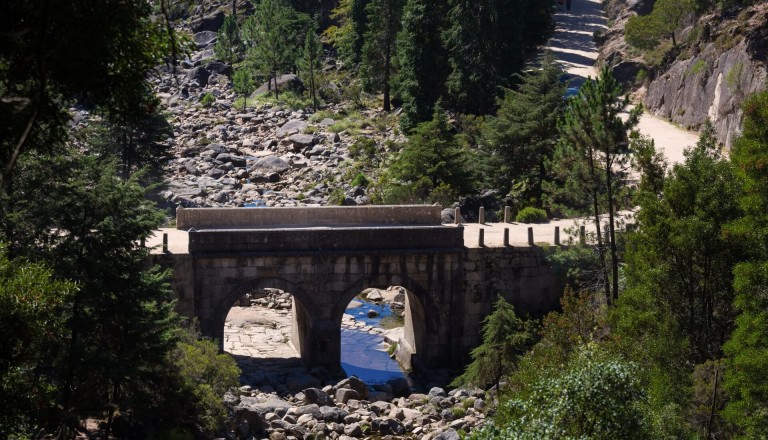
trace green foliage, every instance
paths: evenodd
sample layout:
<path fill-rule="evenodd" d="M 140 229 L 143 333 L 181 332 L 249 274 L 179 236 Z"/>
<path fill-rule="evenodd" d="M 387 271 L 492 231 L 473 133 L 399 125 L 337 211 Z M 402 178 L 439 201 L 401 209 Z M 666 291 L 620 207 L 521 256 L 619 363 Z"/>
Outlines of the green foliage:
<path fill-rule="evenodd" d="M 543 375 L 524 392 L 507 400 L 494 424 L 471 435 L 471 439 L 511 438 L 520 439 L 562 438 L 615 439 L 641 439 L 650 438 L 650 429 L 645 408 L 645 396 L 637 379 L 637 369 L 635 365 L 594 345 L 588 345 L 577 352 L 559 373 L 548 376 Z"/>
<path fill-rule="evenodd" d="M 300 69 L 306 72 L 309 87 L 309 91 L 315 111 L 317 111 L 318 106 L 317 93 L 317 78 L 321 70 L 321 65 L 322 47 L 317 35 L 317 23 L 312 19 L 311 25 L 306 32 L 302 55 L 298 64 Z"/>
<path fill-rule="evenodd" d="M 214 52 L 217 58 L 225 62 L 232 64 L 238 62 L 243 51 L 243 43 L 240 37 L 240 32 L 235 15 L 227 15 L 222 25 L 217 34 L 217 41 L 214 47 Z"/>
<path fill-rule="evenodd" d="M 331 13 L 331 18 L 339 21 L 341 25 L 339 28 L 332 28 L 332 32 L 326 31 L 326 36 L 331 37 L 332 44 L 337 48 L 340 58 L 347 67 L 356 68 L 361 59 L 363 45 L 364 41 L 363 36 L 368 26 L 367 19 L 366 7 L 372 0 L 339 0 L 339 6 Z"/>
<path fill-rule="evenodd" d="M 548 221 L 547 213 L 542 209 L 531 207 L 527 207 L 519 211 L 516 217 L 516 222 L 523 223 L 544 223 Z"/>
<path fill-rule="evenodd" d="M 403 101 L 403 112 L 400 123 L 404 131 L 408 132 L 419 123 L 429 120 L 432 114 L 434 105 L 445 92 L 444 86 L 449 70 L 447 51 L 442 43 L 441 32 L 445 25 L 448 4 L 443 0 L 411 0 L 406 2 L 403 12 L 402 28 L 397 41 L 397 51 L 399 59 L 399 69 L 397 81 L 399 93 Z"/>
<path fill-rule="evenodd" d="M 649 50 L 657 46 L 662 38 L 669 37 L 672 41 L 673 46 L 677 45 L 675 34 L 685 18 L 694 11 L 694 0 L 657 0 L 654 4 L 651 14 L 644 16 L 634 16 L 629 19 L 625 27 L 625 39 L 628 44 L 641 49 Z"/>
<path fill-rule="evenodd" d="M 641 135 L 633 132 L 630 136 L 630 149 L 633 153 L 633 166 L 640 174 L 640 182 L 637 193 L 640 198 L 646 195 L 654 197 L 659 197 L 662 191 L 667 168 L 668 166 L 666 160 L 661 152 L 657 152 L 654 141 L 651 137 Z"/>
<path fill-rule="evenodd" d="M 350 185 L 354 187 L 367 187 L 370 183 L 369 179 L 362 173 L 358 173 L 351 182 Z"/>
<path fill-rule="evenodd" d="M 68 340 L 68 333 L 66 328 L 67 312 L 76 289 L 73 283 L 55 280 L 52 270 L 41 264 L 30 263 L 21 259 L 9 260 L 5 246 L 0 246 L 0 332 L 4 335 L 0 340 L 0 408 L 0 438 L 21 438 L 34 432 L 34 428 L 40 421 L 39 416 L 42 409 L 53 405 L 55 394 L 55 378 L 50 371 L 60 364 L 64 345 Z"/>
<path fill-rule="evenodd" d="M 724 416 L 743 430 L 744 438 L 759 438 L 768 436 L 768 387 L 763 379 L 768 372 L 768 301 L 765 293 L 768 289 L 768 196 L 768 174 L 766 170 L 768 159 L 768 94 L 763 92 L 749 98 L 744 104 L 744 119 L 741 136 L 734 144 L 731 158 L 739 176 L 744 181 L 744 192 L 739 201 L 745 214 L 743 218 L 733 224 L 731 230 L 734 235 L 748 245 L 749 260 L 736 266 L 734 284 L 736 295 L 734 305 L 739 312 L 734 331 L 724 348 L 728 358 L 724 384 L 730 396 Z"/>
<path fill-rule="evenodd" d="M 255 4 L 254 14 L 245 21 L 243 28 L 243 37 L 246 48 L 246 60 L 271 80 L 276 79 L 292 60 L 292 54 L 295 50 L 295 32 L 292 25 L 296 17 L 296 13 L 285 0 L 262 0 Z M 279 100 L 279 90 L 276 81 L 274 86 L 275 98 Z"/>
<path fill-rule="evenodd" d="M 553 201 L 561 200 L 573 207 L 589 210 L 596 227 L 597 247 L 604 272 L 606 298 L 615 299 L 619 294 L 619 257 L 616 243 L 614 215 L 619 208 L 626 182 L 629 158 L 624 146 L 627 141 L 627 133 L 637 125 L 642 107 L 634 108 L 625 122 L 619 115 L 628 104 L 628 98 L 620 99 L 621 88 L 606 65 L 602 70 L 599 78 L 595 80 L 588 79 L 581 88 L 577 97 L 569 100 L 563 121 L 557 125 L 561 138 L 553 154 L 552 166 L 560 180 L 549 186 Z M 600 214 L 608 213 L 608 228 L 611 272 L 609 276 L 607 253 L 602 236 Z"/>
<path fill-rule="evenodd" d="M 207 93 L 201 98 L 200 102 L 203 107 L 210 107 L 215 101 L 216 100 L 212 93 Z"/>
<path fill-rule="evenodd" d="M 448 195 L 454 198 L 460 195 L 468 193 L 471 187 L 471 178 L 468 165 L 465 159 L 465 152 L 458 147 L 456 137 L 452 132 L 446 116 L 440 105 L 436 105 L 432 120 L 419 125 L 394 160 L 388 171 L 390 180 L 386 191 L 393 195 L 399 194 L 403 195 L 408 194 L 412 200 L 428 201 L 436 188 L 443 186 L 440 192 L 443 199 Z"/>
<path fill-rule="evenodd" d="M 513 74 L 523 67 L 525 52 L 545 40 L 551 33 L 552 2 L 509 0 L 449 0 L 448 25 L 443 34 L 444 42 L 449 57 L 450 73 L 446 81 L 447 93 L 445 97 L 449 105 L 462 112 L 477 114 L 487 114 L 493 110 L 501 87 L 512 86 Z"/>
<path fill-rule="evenodd" d="M 500 379 L 514 369 L 520 357 L 531 344 L 533 340 L 533 330 L 531 321 L 525 321 L 516 316 L 513 306 L 500 296 L 493 306 L 493 312 L 483 320 L 483 343 L 471 351 L 472 361 L 466 368 L 463 374 L 454 379 L 450 386 L 459 386 L 466 385 L 483 387 L 494 384 L 498 389 Z"/>
<path fill-rule="evenodd" d="M 349 148 L 350 156 L 364 166 L 369 167 L 378 166 L 379 161 L 378 156 L 378 151 L 375 139 L 367 137 L 359 137 Z"/>
<path fill-rule="evenodd" d="M 400 27 L 403 4 L 403 0 L 371 0 L 366 9 L 368 27 L 364 37 L 364 43 L 362 49 L 362 61 L 360 67 L 360 75 L 362 79 L 364 89 L 368 92 L 374 92 L 383 91 L 384 97 L 383 110 L 391 111 L 391 103 L 390 94 L 391 86 L 390 79 L 396 68 L 396 40 Z"/>
<path fill-rule="evenodd" d="M 234 71 L 232 78 L 234 91 L 242 96 L 243 110 L 247 109 L 246 108 L 248 98 L 256 89 L 254 82 L 253 73 L 251 69 L 247 67 L 240 67 Z"/>
<path fill-rule="evenodd" d="M 70 117 L 65 110 L 74 103 L 99 106 L 110 121 L 130 115 L 143 115 L 146 108 L 149 74 L 170 55 L 178 55 L 182 49 L 171 28 L 162 20 L 153 19 L 150 1 L 105 0 L 96 4 L 88 0 L 74 0 L 56 6 L 55 14 L 43 0 L 24 1 L 12 0 L 4 6 L 4 18 L 10 23 L 0 37 L 0 89 L 3 99 L 0 110 L 0 187 L 6 192 L 15 167 L 21 155 L 34 151 L 49 151 L 62 147 Z M 98 62 L 83 62 L 96 58 Z"/>
<path fill-rule="evenodd" d="M 558 138 L 557 127 L 558 121 L 562 119 L 565 105 L 562 97 L 565 91 L 565 85 L 560 80 L 562 71 L 550 53 L 542 58 L 541 68 L 521 76 L 521 82 L 515 90 L 506 90 L 503 99 L 499 101 L 499 108 L 495 117 L 489 117 L 483 129 L 483 140 L 491 152 L 490 156 L 495 159 L 494 168 L 499 180 L 498 186 L 513 198 L 512 202 L 515 209 L 531 204 L 540 208 L 543 203 L 543 188 L 545 180 L 551 180 L 549 166 Z"/>
<path fill-rule="evenodd" d="M 180 342 L 169 356 L 169 363 L 177 370 L 185 389 L 192 397 L 190 404 L 194 417 L 207 431 L 214 431 L 222 427 L 227 415 L 222 399 L 225 392 L 239 384 L 240 371 L 231 355 L 219 352 L 218 346 L 215 342 L 187 337 L 187 340 Z"/>
<path fill-rule="evenodd" d="M 334 206 L 339 206 L 343 205 L 346 198 L 346 194 L 344 192 L 342 188 L 336 188 L 329 194 L 328 199 L 328 204 Z"/>
<path fill-rule="evenodd" d="M 733 300 L 732 269 L 741 254 L 738 247 L 725 234 L 725 226 L 742 215 L 737 202 L 740 190 L 738 180 L 730 163 L 720 157 L 711 131 L 705 131 L 696 147 L 686 151 L 685 163 L 674 166 L 664 183 L 661 199 L 654 194 L 641 199 L 641 210 L 637 215 L 639 232 L 632 237 L 625 257 L 628 265 L 625 273 L 629 287 L 644 286 L 651 291 L 663 292 L 674 318 L 685 336 L 690 339 L 692 352 L 688 357 L 697 363 L 719 357 L 720 345 L 729 333 L 734 316 L 731 306 Z"/>

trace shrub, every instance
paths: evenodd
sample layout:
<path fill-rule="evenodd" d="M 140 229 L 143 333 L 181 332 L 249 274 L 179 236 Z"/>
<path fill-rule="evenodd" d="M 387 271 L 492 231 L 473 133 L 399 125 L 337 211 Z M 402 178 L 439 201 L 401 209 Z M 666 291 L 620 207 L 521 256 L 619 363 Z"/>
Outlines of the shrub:
<path fill-rule="evenodd" d="M 362 173 L 358 173 L 351 182 L 351 186 L 356 187 L 358 186 L 363 187 L 367 187 L 370 183 L 369 179 Z"/>
<path fill-rule="evenodd" d="M 543 223 L 548 220 L 547 213 L 542 209 L 531 207 L 526 207 L 519 212 L 516 217 L 516 221 L 520 223 Z"/>
<path fill-rule="evenodd" d="M 210 107 L 215 101 L 216 100 L 214 96 L 210 93 L 206 93 L 201 99 L 201 104 L 205 107 Z"/>

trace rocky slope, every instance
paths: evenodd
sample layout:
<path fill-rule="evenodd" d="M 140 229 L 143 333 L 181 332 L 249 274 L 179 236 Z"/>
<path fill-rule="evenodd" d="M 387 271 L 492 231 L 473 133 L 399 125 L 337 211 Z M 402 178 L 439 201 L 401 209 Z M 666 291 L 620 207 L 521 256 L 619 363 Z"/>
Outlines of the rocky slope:
<path fill-rule="evenodd" d="M 613 25 L 600 39 L 602 43 L 600 61 L 611 65 L 619 78 L 627 82 L 633 82 L 640 71 L 648 72 L 648 77 L 637 96 L 652 113 L 670 120 L 688 129 L 697 130 L 708 118 L 714 124 L 719 141 L 728 148 L 739 134 L 742 118 L 741 106 L 747 96 L 766 87 L 766 60 L 768 45 L 768 4 L 759 4 L 744 10 L 736 17 L 723 17 L 711 14 L 691 19 L 680 33 L 681 47 L 669 51 L 660 67 L 655 67 L 632 50 L 623 42 L 623 26 L 632 15 L 649 9 L 650 1 L 613 1 L 607 9 Z"/>

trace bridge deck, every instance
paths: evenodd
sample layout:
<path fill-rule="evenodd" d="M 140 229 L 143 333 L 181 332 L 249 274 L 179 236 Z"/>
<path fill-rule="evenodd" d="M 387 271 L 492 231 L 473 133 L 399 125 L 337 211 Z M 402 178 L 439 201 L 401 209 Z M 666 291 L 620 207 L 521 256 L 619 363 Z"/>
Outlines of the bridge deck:
<path fill-rule="evenodd" d="M 484 247 L 504 247 L 504 228 L 509 229 L 509 245 L 517 247 L 528 246 L 528 227 L 533 229 L 535 243 L 543 243 L 554 245 L 555 227 L 559 227 L 561 243 L 566 243 L 569 237 L 576 239 L 575 231 L 570 235 L 565 231 L 569 229 L 578 230 L 576 220 L 556 220 L 545 224 L 493 223 L 480 224 L 474 223 L 462 223 L 464 234 L 464 246 L 468 248 L 479 248 L 479 230 L 484 230 Z M 187 254 L 189 247 L 189 232 L 173 228 L 160 228 L 147 242 L 147 246 L 152 248 L 152 253 L 157 254 L 162 253 L 162 240 L 163 234 L 168 234 L 168 251 L 172 254 Z M 281 230 L 311 231 L 316 230 L 334 230 L 333 226 L 301 227 L 293 226 L 277 227 L 273 226 L 268 228 L 259 228 L 258 230 L 270 231 Z M 382 225 L 360 225 L 354 229 L 379 229 Z M 594 231 L 594 224 L 587 224 L 587 231 Z M 236 231 L 241 229 L 233 228 L 220 230 L 224 231 Z M 456 225 L 444 225 L 444 227 L 456 228 Z M 349 226 L 343 227 L 350 230 Z"/>

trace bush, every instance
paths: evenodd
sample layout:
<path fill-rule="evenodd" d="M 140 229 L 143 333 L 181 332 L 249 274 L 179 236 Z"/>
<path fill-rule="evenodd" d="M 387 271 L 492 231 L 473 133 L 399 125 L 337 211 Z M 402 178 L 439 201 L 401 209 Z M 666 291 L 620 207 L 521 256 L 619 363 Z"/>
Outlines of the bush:
<path fill-rule="evenodd" d="M 544 223 L 548 221 L 548 219 L 546 211 L 542 209 L 531 207 L 526 207 L 519 212 L 516 217 L 516 222 L 521 223 Z"/>
<path fill-rule="evenodd" d="M 214 96 L 210 93 L 206 93 L 201 99 L 201 104 L 205 107 L 210 107 L 215 101 L 216 100 Z"/>
<path fill-rule="evenodd" d="M 350 186 L 355 187 L 367 187 L 370 183 L 369 179 L 362 173 L 358 173 L 351 182 Z"/>

